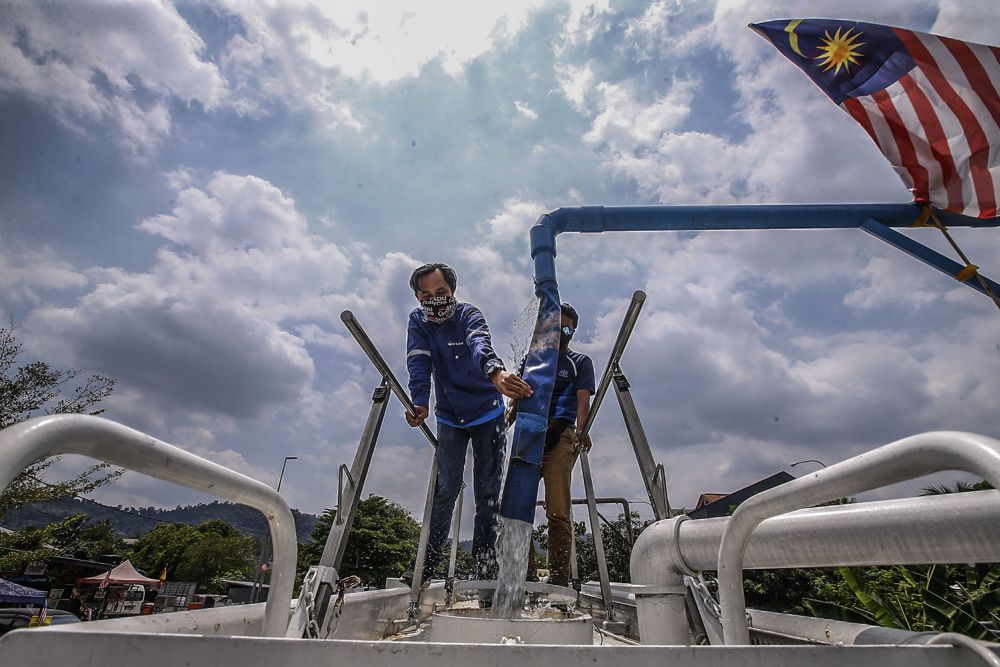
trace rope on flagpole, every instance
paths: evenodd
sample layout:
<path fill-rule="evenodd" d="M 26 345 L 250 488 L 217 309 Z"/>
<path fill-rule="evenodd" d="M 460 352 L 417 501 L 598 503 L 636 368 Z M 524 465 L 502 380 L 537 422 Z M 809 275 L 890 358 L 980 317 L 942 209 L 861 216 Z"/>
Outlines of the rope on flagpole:
<path fill-rule="evenodd" d="M 996 295 L 987 282 L 978 271 L 978 266 L 971 263 L 967 257 L 949 233 L 946 227 L 938 218 L 929 204 L 925 204 L 920 215 L 913 223 L 913 227 L 928 226 L 938 228 L 963 262 L 965 266 L 953 277 L 962 282 L 966 282 L 974 276 L 982 287 L 984 291 L 992 300 L 999 310 L 1000 308 L 1000 298 Z"/>

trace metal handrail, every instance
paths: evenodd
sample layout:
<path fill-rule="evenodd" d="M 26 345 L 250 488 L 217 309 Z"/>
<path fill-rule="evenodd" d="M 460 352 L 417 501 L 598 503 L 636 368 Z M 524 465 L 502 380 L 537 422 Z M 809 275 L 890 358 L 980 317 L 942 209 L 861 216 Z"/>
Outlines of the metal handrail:
<path fill-rule="evenodd" d="M 415 408 L 408 395 L 354 314 L 349 310 L 345 310 L 340 314 L 341 319 L 347 328 L 381 376 L 388 381 L 389 387 L 409 413 L 415 415 Z M 421 431 L 432 446 L 437 448 L 437 439 L 425 423 L 420 426 Z"/>
<path fill-rule="evenodd" d="M 720 543 L 718 561 L 719 590 L 725 644 L 750 644 L 742 577 L 743 561 L 748 541 L 755 528 L 768 518 L 941 470 L 961 470 L 979 475 L 996 487 L 1000 487 L 1000 441 L 982 435 L 960 432 L 930 432 L 905 438 L 765 491 L 752 497 L 739 506 L 729 521 Z"/>
<path fill-rule="evenodd" d="M 118 423 L 99 417 L 84 415 L 55 415 L 30 419 L 0 431 L 0 493 L 24 469 L 39 459 L 64 454 L 78 454 L 117 465 L 190 488 L 253 507 L 263 513 L 268 522 L 274 549 L 274 562 L 262 629 L 264 636 L 284 637 L 294 579 L 297 556 L 297 541 L 293 517 L 283 498 L 270 486 Z"/>
<path fill-rule="evenodd" d="M 589 433 L 597 414 L 602 404 L 613 375 L 631 335 L 646 298 L 645 292 L 637 289 L 633 294 L 614 344 L 605 370 L 595 394 L 594 400 L 582 429 L 580 440 L 583 441 Z"/>

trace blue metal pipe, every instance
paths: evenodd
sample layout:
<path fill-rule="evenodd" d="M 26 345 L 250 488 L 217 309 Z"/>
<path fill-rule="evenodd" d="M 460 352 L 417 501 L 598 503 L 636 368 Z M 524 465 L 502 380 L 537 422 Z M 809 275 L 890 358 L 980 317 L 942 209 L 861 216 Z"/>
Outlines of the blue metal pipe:
<path fill-rule="evenodd" d="M 530 232 L 531 254 L 534 261 L 536 296 L 540 299 L 535 329 L 526 359 L 524 378 L 534 389 L 533 397 L 520 400 L 500 512 L 501 516 L 533 523 L 549 405 L 557 363 L 559 333 L 559 296 L 555 270 L 556 236 L 565 231 L 592 233 L 608 231 L 685 231 L 775 229 L 840 229 L 857 228 L 870 218 L 888 227 L 910 227 L 920 215 L 921 207 L 911 204 L 807 204 L 803 205 L 680 206 L 605 207 L 593 206 L 559 208 L 541 216 Z M 1000 218 L 983 220 L 938 211 L 938 218 L 948 226 L 979 227 L 1000 227 Z"/>

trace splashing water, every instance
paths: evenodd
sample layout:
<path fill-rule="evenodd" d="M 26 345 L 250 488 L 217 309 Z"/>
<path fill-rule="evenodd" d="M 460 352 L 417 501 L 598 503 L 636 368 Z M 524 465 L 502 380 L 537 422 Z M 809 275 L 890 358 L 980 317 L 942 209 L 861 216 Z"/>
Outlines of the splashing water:
<path fill-rule="evenodd" d="M 537 317 L 540 298 L 534 297 L 521 310 L 513 323 L 510 333 L 511 339 L 511 351 L 514 364 L 512 371 L 519 373 L 521 365 L 530 347 Z"/>
<path fill-rule="evenodd" d="M 493 601 L 491 616 L 495 619 L 512 619 L 520 617 L 524 600 L 524 593 L 529 553 L 529 545 L 533 527 L 530 523 L 501 516 L 501 524 L 497 541 L 497 555 L 499 574 Z"/>

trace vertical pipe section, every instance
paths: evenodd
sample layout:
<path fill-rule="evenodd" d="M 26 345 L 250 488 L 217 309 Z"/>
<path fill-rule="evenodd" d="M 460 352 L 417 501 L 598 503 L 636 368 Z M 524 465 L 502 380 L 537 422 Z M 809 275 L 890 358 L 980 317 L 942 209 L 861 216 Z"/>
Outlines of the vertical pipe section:
<path fill-rule="evenodd" d="M 639 635 L 643 645 L 689 645 L 690 637 L 685 602 L 686 591 L 683 579 L 684 574 L 692 573 L 683 559 L 676 539 L 682 522 L 689 520 L 687 516 L 683 515 L 670 519 L 658 521 L 642 532 L 633 547 L 630 559 L 630 569 L 636 603 L 639 625 Z M 663 548 L 666 543 L 674 548 Z"/>
<path fill-rule="evenodd" d="M 520 399 L 499 513 L 502 517 L 533 523 L 547 425 L 550 400 L 556 372 L 559 338 L 560 306 L 554 261 L 556 253 L 555 238 L 560 228 L 543 215 L 531 231 L 531 250 L 535 266 L 535 293 L 539 300 L 535 327 L 525 361 L 523 378 L 534 390 L 530 397 Z"/>

